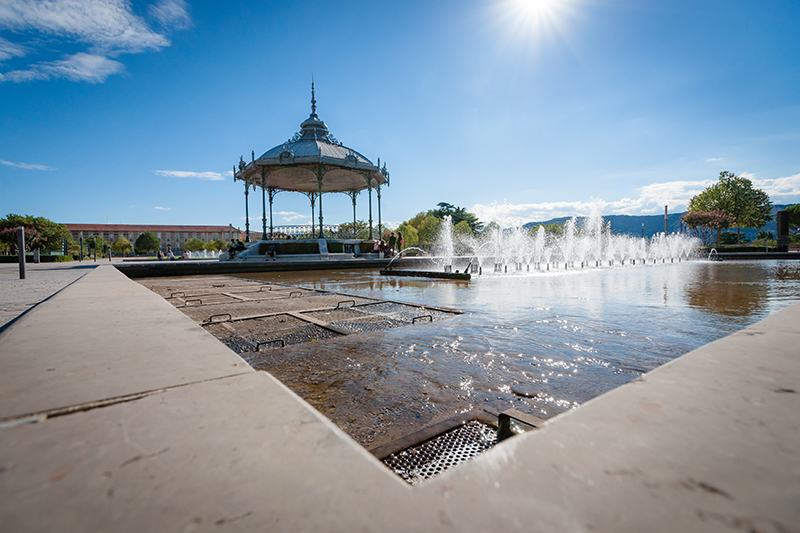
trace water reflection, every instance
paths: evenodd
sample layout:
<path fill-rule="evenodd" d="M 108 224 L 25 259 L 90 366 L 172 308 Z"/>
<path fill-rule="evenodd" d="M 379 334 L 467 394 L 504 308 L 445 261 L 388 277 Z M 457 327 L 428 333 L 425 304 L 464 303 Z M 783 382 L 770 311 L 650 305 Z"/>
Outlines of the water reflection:
<path fill-rule="evenodd" d="M 337 271 L 255 274 L 248 277 L 379 298 L 462 309 L 468 313 L 452 319 L 271 351 L 257 367 L 270 372 L 367 447 L 377 446 L 468 409 L 482 408 L 494 413 L 513 407 L 545 419 L 574 407 L 684 353 L 748 325 L 800 299 L 800 265 L 796 262 L 766 262 L 712 263 L 687 263 L 508 276 L 482 276 L 469 283 L 407 278 L 388 278 L 368 271 Z"/>

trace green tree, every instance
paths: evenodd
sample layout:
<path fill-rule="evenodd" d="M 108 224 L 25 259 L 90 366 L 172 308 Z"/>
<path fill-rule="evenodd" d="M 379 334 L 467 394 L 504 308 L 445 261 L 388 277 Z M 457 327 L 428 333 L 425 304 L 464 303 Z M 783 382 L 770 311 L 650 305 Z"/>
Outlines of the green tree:
<path fill-rule="evenodd" d="M 133 252 L 133 246 L 128 239 L 121 235 L 111 246 L 113 252 L 119 255 L 124 255 Z"/>
<path fill-rule="evenodd" d="M 135 242 L 135 249 L 137 253 L 149 253 L 158 251 L 161 247 L 161 243 L 154 233 L 146 231 L 139 235 Z"/>
<path fill-rule="evenodd" d="M 800 203 L 792 205 L 785 210 L 789 213 L 790 220 L 789 221 L 791 225 L 800 226 Z"/>
<path fill-rule="evenodd" d="M 357 220 L 355 227 L 355 234 L 354 229 L 353 222 L 339 224 L 339 235 L 343 238 L 350 238 L 367 239 L 369 236 L 369 228 L 366 222 L 362 220 Z"/>
<path fill-rule="evenodd" d="M 482 239 L 491 239 L 495 231 L 502 229 L 500 225 L 496 221 L 492 221 L 484 227 L 481 233 Z"/>
<path fill-rule="evenodd" d="M 462 220 L 453 226 L 453 231 L 454 235 L 463 237 L 466 236 L 470 236 L 474 235 L 474 231 L 467 220 Z"/>
<path fill-rule="evenodd" d="M 204 251 L 207 245 L 204 241 L 198 238 L 192 238 L 183 244 L 183 249 L 187 251 Z"/>
<path fill-rule="evenodd" d="M 396 232 L 402 233 L 404 242 L 403 247 L 404 249 L 410 247 L 419 245 L 419 238 L 417 230 L 412 226 L 404 222 L 396 230 Z"/>
<path fill-rule="evenodd" d="M 101 257 L 105 255 L 105 251 L 108 244 L 100 235 L 93 235 L 88 238 L 84 240 L 84 246 L 86 247 L 87 253 L 91 253 L 96 250 L 97 257 Z"/>
<path fill-rule="evenodd" d="M 479 231 L 483 228 L 483 224 L 478 220 L 477 216 L 467 211 L 465 208 L 457 206 L 444 202 L 441 202 L 437 205 L 438 209 L 432 210 L 426 213 L 440 219 L 444 219 L 445 216 L 451 216 L 453 226 L 455 226 L 463 221 L 463 222 L 467 222 L 473 234 Z"/>
<path fill-rule="evenodd" d="M 688 211 L 719 212 L 731 215 L 732 219 L 728 227 L 737 227 L 737 243 L 740 243 L 740 228 L 760 228 L 772 219 L 771 211 L 773 207 L 768 195 L 762 190 L 753 188 L 752 182 L 748 179 L 741 176 L 737 176 L 728 171 L 722 171 L 719 177 L 719 181 L 691 199 L 688 206 Z M 718 228 L 717 233 L 717 244 L 719 244 L 720 232 L 722 228 Z"/>
<path fill-rule="evenodd" d="M 420 246 L 424 246 L 433 244 L 440 229 L 442 224 L 442 220 L 432 215 L 427 215 L 421 223 L 416 229 L 418 234 L 418 243 Z"/>
<path fill-rule="evenodd" d="M 211 251 L 219 251 L 227 249 L 228 244 L 225 240 L 221 239 L 216 239 L 211 242 L 206 246 L 206 250 Z"/>
<path fill-rule="evenodd" d="M 28 251 L 36 249 L 51 250 L 61 250 L 65 238 L 69 243 L 72 239 L 70 233 L 64 224 L 58 224 L 43 217 L 23 216 L 10 213 L 8 216 L 0 220 L 0 242 L 4 243 L 9 251 L 16 251 L 17 242 L 16 227 L 23 226 L 26 238 L 26 247 Z"/>

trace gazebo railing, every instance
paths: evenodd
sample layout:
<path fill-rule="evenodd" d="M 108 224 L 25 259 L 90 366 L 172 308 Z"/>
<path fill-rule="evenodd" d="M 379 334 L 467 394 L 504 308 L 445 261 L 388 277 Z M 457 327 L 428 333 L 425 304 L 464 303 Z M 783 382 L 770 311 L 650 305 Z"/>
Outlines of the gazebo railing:
<path fill-rule="evenodd" d="M 289 237 L 295 239 L 315 239 L 319 238 L 319 226 L 305 225 L 289 225 L 273 226 L 272 235 L 274 239 L 281 239 Z M 340 227 L 337 223 L 336 225 L 323 225 L 322 229 L 323 233 L 326 238 L 338 238 L 347 239 L 353 237 L 352 231 L 346 231 L 340 232 Z M 251 241 L 261 240 L 262 233 L 250 231 L 250 235 Z"/>

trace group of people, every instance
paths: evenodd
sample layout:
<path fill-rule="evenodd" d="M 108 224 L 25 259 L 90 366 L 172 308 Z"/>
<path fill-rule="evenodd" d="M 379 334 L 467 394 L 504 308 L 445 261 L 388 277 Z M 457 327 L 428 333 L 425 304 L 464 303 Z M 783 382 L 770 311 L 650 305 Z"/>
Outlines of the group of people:
<path fill-rule="evenodd" d="M 166 256 L 160 249 L 157 254 L 157 260 L 163 260 L 168 257 L 170 260 L 175 260 L 180 259 L 176 256 L 175 256 L 171 248 L 171 246 L 167 246 L 167 251 Z M 180 258 L 181 259 L 190 259 L 190 255 L 189 255 L 188 251 L 184 251 Z"/>
<path fill-rule="evenodd" d="M 391 232 L 388 243 L 384 240 L 376 241 L 372 251 L 379 253 L 385 258 L 393 256 L 398 252 L 402 251 L 404 243 L 402 233 L 398 232 L 396 236 L 394 232 Z"/>
<path fill-rule="evenodd" d="M 231 239 L 231 243 L 228 248 L 229 259 L 233 259 L 237 253 L 246 250 L 246 246 L 244 244 L 240 239 Z"/>

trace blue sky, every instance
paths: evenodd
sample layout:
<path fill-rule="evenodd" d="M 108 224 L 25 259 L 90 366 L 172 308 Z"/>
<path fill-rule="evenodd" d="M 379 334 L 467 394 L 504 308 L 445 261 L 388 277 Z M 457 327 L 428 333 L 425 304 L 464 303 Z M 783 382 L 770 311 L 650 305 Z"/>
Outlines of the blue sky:
<path fill-rule="evenodd" d="M 607 214 L 652 214 L 684 210 L 688 199 L 726 170 L 749 177 L 777 203 L 800 202 L 800 4 L 796 0 L 759 2 L 698 0 L 535 0 L 230 2 L 87 0 L 2 0 L 0 14 L 0 212 L 43 216 L 61 222 L 153 224 L 244 224 L 244 187 L 229 176 L 240 155 L 260 154 L 290 138 L 310 112 L 310 81 L 314 74 L 318 113 L 339 140 L 370 158 L 387 162 L 392 184 L 381 192 L 383 221 L 400 222 L 443 201 L 470 208 L 483 220 L 506 224 L 588 213 L 594 204 Z M 275 200 L 275 225 L 310 222 L 310 205 L 300 193 L 280 193 Z M 325 195 L 325 223 L 351 221 L 352 205 L 346 195 Z M 250 217 L 260 217 L 260 195 L 250 194 Z M 359 197 L 358 219 L 368 218 L 366 192 Z"/>

